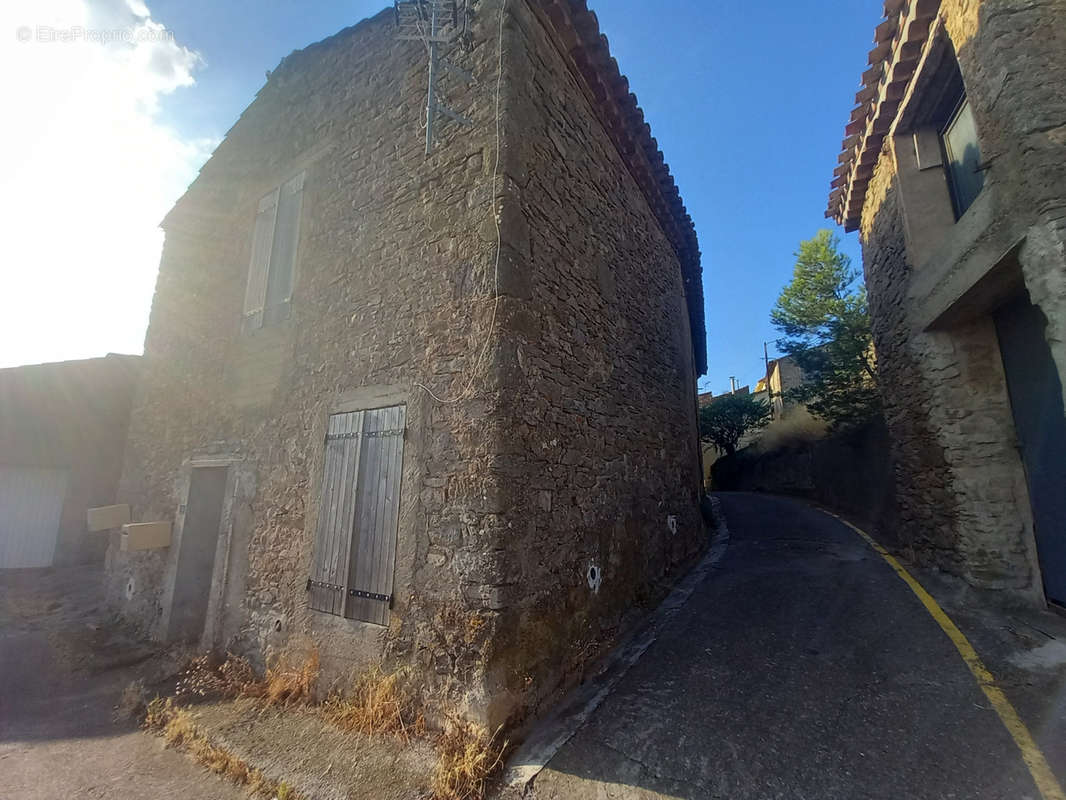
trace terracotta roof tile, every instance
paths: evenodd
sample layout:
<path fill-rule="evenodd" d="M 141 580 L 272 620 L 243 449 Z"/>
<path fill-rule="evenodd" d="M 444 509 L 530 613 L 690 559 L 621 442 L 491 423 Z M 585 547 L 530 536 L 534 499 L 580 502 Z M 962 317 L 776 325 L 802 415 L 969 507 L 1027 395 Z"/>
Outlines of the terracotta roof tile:
<path fill-rule="evenodd" d="M 939 10 L 940 0 L 886 0 L 884 4 L 884 20 L 875 28 L 874 37 L 875 46 L 869 53 L 869 68 L 862 73 L 862 86 L 856 96 L 857 107 L 850 114 L 832 184 L 826 216 L 832 218 L 849 230 L 858 228 L 867 186 L 885 136 L 891 128 L 929 32 L 931 24 Z"/>

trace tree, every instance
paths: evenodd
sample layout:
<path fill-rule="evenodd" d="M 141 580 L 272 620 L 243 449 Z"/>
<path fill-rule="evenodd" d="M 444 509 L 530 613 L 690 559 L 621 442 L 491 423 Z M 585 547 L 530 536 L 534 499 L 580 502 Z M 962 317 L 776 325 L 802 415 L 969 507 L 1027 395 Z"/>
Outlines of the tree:
<path fill-rule="evenodd" d="M 740 439 L 747 431 L 760 428 L 766 425 L 769 420 L 770 406 L 749 394 L 743 395 L 735 394 L 715 398 L 709 403 L 699 408 L 699 426 L 701 440 L 714 445 L 718 450 L 730 455 L 735 453 Z"/>
<path fill-rule="evenodd" d="M 812 413 L 824 419 L 834 428 L 867 421 L 880 410 L 866 291 L 848 256 L 838 251 L 839 239 L 828 230 L 820 230 L 814 238 L 800 243 L 792 281 L 783 289 L 771 314 L 771 321 L 785 336 L 777 342 L 779 350 L 793 358 L 805 374 L 808 382 L 788 393 L 790 398 L 805 404 Z"/>

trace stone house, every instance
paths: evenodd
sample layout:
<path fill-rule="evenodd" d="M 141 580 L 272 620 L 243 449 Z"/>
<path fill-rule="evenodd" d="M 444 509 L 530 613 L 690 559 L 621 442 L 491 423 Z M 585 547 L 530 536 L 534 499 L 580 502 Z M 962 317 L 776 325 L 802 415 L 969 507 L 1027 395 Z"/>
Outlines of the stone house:
<path fill-rule="evenodd" d="M 1066 602 L 1066 438 L 1062 391 L 1066 352 L 1066 4 L 1060 0 L 1022 4 L 1008 0 L 888 0 L 850 120 L 832 186 L 827 216 L 860 233 L 880 379 L 895 463 L 901 539 L 917 556 L 980 586 L 1026 602 Z"/>
<path fill-rule="evenodd" d="M 0 568 L 27 568 L 103 562 L 107 535 L 87 531 L 87 509 L 113 503 L 122 467 L 128 421 L 140 360 L 138 356 L 110 354 L 104 357 L 0 369 Z"/>
<path fill-rule="evenodd" d="M 635 608 L 654 600 L 669 575 L 703 548 L 695 380 L 706 368 L 701 269 L 695 231 L 650 131 L 591 14 L 579 0 L 483 0 L 469 6 L 437 89 L 470 125 L 438 116 L 437 142 L 427 157 L 421 123 L 426 108 L 427 54 L 423 41 L 397 40 L 393 8 L 283 59 L 164 222 L 165 242 L 145 346 L 144 374 L 134 405 L 120 495 L 139 522 L 171 523 L 169 545 L 130 552 L 114 536 L 107 566 L 110 603 L 157 637 L 243 653 L 258 661 L 317 648 L 325 685 L 376 664 L 412 669 L 433 714 L 458 714 L 487 725 L 515 724 L 557 696 L 610 641 Z"/>
<path fill-rule="evenodd" d="M 768 377 L 760 377 L 752 392 L 756 399 L 772 404 L 772 415 L 774 419 L 781 419 L 788 413 L 794 412 L 798 407 L 796 401 L 784 395 L 791 389 L 797 388 L 806 382 L 805 374 L 792 357 L 785 356 L 769 360 L 767 370 Z"/>

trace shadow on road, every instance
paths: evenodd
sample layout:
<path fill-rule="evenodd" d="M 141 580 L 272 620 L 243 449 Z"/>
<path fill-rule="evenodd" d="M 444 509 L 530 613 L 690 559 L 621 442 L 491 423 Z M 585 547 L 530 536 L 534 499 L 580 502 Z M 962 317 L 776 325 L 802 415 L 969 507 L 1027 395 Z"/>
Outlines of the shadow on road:
<path fill-rule="evenodd" d="M 660 630 L 658 638 L 538 776 L 534 785 L 536 798 L 856 798 L 972 798 L 1012 800 L 1040 797 L 1016 746 L 949 639 L 892 569 L 850 529 L 825 513 L 794 500 L 749 494 L 720 495 L 730 530 L 729 551 L 695 591 L 686 606 Z M 1047 690 L 1043 710 L 1031 709 L 1039 740 L 1053 765 L 1065 765 L 1066 741 L 1062 729 L 1063 669 L 1010 675 L 1015 684 L 1026 680 Z M 1048 728 L 1043 722 L 1057 713 L 1060 719 Z"/>

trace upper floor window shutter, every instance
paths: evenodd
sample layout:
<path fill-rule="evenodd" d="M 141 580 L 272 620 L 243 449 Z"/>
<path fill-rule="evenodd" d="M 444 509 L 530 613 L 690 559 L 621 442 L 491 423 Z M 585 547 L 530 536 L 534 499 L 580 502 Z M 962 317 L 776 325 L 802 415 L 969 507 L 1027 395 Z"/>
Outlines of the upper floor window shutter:
<path fill-rule="evenodd" d="M 244 306 L 245 326 L 252 328 L 261 327 L 266 296 L 271 257 L 273 247 L 278 210 L 279 190 L 277 188 L 260 200 L 255 222 L 252 249 Z"/>
<path fill-rule="evenodd" d="M 283 307 L 287 307 L 291 299 L 297 252 L 305 173 L 301 172 L 280 187 L 269 274 L 265 297 L 265 308 L 268 315 L 273 311 L 275 316 L 284 317 L 286 313 L 278 313 Z"/>

